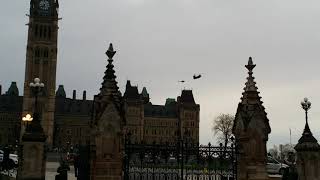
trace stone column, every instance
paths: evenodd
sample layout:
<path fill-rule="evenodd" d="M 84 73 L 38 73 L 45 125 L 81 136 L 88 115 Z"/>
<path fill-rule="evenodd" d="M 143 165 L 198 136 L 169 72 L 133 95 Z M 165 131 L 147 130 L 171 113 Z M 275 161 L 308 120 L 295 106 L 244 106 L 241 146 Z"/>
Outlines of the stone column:
<path fill-rule="evenodd" d="M 39 118 L 37 114 L 34 114 L 34 119 L 30 126 L 26 130 L 26 131 L 22 137 L 21 149 L 20 154 L 20 159 L 18 173 L 18 178 L 16 179 L 23 180 L 45 180 L 46 162 L 46 147 L 45 140 L 46 142 L 46 137 L 40 124 Z"/>
<path fill-rule="evenodd" d="M 111 43 L 106 53 L 108 57 L 108 63 L 103 80 L 102 86 L 100 89 L 100 93 L 94 97 L 93 118 L 91 122 L 90 156 L 90 180 L 123 180 L 123 175 L 122 171 L 123 167 L 123 137 L 124 117 L 122 96 L 117 85 L 113 62 L 113 57 L 116 52 L 113 48 Z"/>
<path fill-rule="evenodd" d="M 267 156 L 266 149 L 266 144 L 268 139 L 268 135 L 271 131 L 269 124 L 269 121 L 260 97 L 256 87 L 252 71 L 256 65 L 252 63 L 252 59 L 250 56 L 248 63 L 245 67 L 249 70 L 247 80 L 245 84 L 244 92 L 242 94 L 241 102 L 239 103 L 234 123 L 233 130 L 232 130 L 236 140 L 239 149 L 238 166 L 238 180 L 269 180 L 268 175 L 266 169 L 266 160 Z"/>
<path fill-rule="evenodd" d="M 296 163 L 298 174 L 298 179 L 301 180 L 320 180 L 320 146 L 317 141 L 312 134 L 308 124 L 308 117 L 307 113 L 311 106 L 311 104 L 308 100 L 306 97 L 302 103 L 301 102 L 302 107 L 305 111 L 306 115 L 306 122 L 305 126 L 304 131 L 301 138 L 299 139 L 298 144 L 294 147 L 297 152 L 297 159 Z"/>

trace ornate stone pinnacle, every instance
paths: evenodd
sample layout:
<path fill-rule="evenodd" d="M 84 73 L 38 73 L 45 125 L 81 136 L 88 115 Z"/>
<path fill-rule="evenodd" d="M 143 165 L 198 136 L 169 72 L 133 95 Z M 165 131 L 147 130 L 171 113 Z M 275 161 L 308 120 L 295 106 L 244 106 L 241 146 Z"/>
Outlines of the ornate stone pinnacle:
<path fill-rule="evenodd" d="M 254 63 L 253 65 L 252 57 L 249 57 L 248 64 L 244 66 L 251 72 L 252 72 L 252 71 L 256 65 Z"/>
<path fill-rule="evenodd" d="M 111 59 L 112 59 L 116 52 L 117 51 L 114 51 L 112 43 L 110 43 L 109 47 L 106 53 L 106 54 L 110 60 Z"/>

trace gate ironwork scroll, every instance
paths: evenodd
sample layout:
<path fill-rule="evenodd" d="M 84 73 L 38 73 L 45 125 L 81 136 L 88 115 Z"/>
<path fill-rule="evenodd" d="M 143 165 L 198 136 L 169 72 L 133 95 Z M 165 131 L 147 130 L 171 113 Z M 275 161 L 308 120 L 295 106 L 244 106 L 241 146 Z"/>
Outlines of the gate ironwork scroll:
<path fill-rule="evenodd" d="M 131 144 L 129 140 L 126 140 L 125 146 L 124 165 L 124 179 L 127 180 L 237 180 L 237 158 L 236 154 L 237 152 L 235 143 L 233 143 L 229 146 L 225 147 L 220 144 L 220 146 L 213 146 L 209 143 L 208 145 L 203 145 L 188 143 L 181 141 L 175 144 L 167 144 L 169 143 L 161 144 Z"/>

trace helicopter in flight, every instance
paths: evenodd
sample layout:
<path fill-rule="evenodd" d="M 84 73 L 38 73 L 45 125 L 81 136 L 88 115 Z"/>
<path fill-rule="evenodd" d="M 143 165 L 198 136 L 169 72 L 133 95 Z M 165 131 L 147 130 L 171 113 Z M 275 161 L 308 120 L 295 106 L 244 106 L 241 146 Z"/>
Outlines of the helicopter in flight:
<path fill-rule="evenodd" d="M 199 79 L 203 76 L 200 74 L 196 74 L 198 75 L 194 74 L 193 77 L 194 80 Z"/>

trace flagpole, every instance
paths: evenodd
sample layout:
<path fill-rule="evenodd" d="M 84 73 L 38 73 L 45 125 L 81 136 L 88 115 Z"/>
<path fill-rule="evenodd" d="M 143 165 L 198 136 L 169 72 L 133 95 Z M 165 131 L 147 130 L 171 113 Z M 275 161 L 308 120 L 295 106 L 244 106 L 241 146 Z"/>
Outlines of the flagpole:
<path fill-rule="evenodd" d="M 291 128 L 289 128 L 290 134 L 290 147 L 292 145 L 291 132 Z"/>

